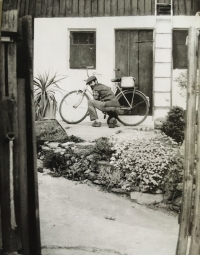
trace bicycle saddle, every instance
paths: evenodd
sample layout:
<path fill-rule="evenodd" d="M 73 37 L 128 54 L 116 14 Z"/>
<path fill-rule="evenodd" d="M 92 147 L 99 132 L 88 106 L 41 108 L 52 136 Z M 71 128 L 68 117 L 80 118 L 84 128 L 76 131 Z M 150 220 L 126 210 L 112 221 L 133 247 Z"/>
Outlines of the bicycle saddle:
<path fill-rule="evenodd" d="M 112 82 L 121 82 L 121 78 L 114 78 L 116 79 L 111 79 Z"/>

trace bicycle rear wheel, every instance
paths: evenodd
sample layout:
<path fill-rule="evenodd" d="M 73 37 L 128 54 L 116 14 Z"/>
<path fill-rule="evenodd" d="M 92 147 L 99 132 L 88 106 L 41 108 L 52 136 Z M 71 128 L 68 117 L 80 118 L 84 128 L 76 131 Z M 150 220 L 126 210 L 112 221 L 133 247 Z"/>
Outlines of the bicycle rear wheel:
<path fill-rule="evenodd" d="M 60 104 L 59 111 L 60 115 L 63 120 L 69 124 L 76 124 L 84 120 L 88 114 L 88 102 L 89 98 L 87 94 L 83 94 L 83 91 L 71 91 L 71 92 L 65 95 L 62 100 Z"/>
<path fill-rule="evenodd" d="M 118 116 L 118 120 L 123 124 L 126 126 L 135 126 L 140 124 L 147 118 L 149 110 L 149 103 L 147 99 L 141 92 L 137 91 L 136 90 L 134 94 L 132 90 L 126 90 L 128 91 L 123 91 L 123 95 L 121 92 L 117 97 L 117 98 L 120 104 L 121 109 L 123 110 L 123 114 L 119 114 Z M 130 103 L 131 107 L 129 105 Z"/>

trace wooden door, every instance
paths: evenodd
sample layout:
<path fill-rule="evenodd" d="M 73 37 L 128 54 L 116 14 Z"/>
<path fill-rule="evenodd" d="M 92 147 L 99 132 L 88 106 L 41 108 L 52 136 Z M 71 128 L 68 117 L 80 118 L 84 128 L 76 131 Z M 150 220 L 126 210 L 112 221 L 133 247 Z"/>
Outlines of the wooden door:
<path fill-rule="evenodd" d="M 152 115 L 152 105 L 153 71 L 153 30 L 116 30 L 115 35 L 115 59 L 116 77 L 131 76 L 135 77 L 136 87 L 141 91 L 147 96 L 149 97 L 150 101 L 150 109 L 149 114 Z"/>

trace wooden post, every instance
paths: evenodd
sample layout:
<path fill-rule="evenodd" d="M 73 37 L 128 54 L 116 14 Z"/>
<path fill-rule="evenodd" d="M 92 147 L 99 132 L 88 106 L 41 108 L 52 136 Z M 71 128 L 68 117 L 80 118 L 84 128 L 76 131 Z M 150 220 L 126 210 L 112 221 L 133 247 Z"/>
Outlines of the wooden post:
<path fill-rule="evenodd" d="M 185 143 L 185 150 L 184 175 L 183 192 L 181 213 L 180 222 L 180 226 L 177 246 L 176 255 L 185 255 L 187 250 L 189 231 L 191 220 L 192 197 L 193 193 L 193 181 L 195 153 L 195 135 L 196 113 L 196 80 L 197 64 L 196 55 L 197 35 L 197 31 L 194 27 L 190 27 L 189 32 L 188 55 L 188 68 L 187 91 L 187 99 L 186 120 Z"/>
<path fill-rule="evenodd" d="M 2 18 L 2 10 L 3 0 L 0 0 L 0 50 L 1 48 L 1 32 Z M 1 219 L 0 222 L 0 251 L 2 248 L 2 228 Z M 0 208 L 0 220 L 1 218 L 1 206 Z M 1 65 L 0 67 L 0 73 L 1 71 Z M 1 55 L 1 50 L 0 52 L 0 57 Z"/>
<path fill-rule="evenodd" d="M 199 241 L 200 233 L 200 75 L 198 78 L 198 112 L 197 131 L 197 147 L 196 158 L 197 162 L 196 169 L 195 190 L 195 196 L 194 209 L 193 224 L 192 237 L 190 251 L 189 255 L 195 255 L 200 254 L 200 239 Z M 200 72 L 200 42 L 199 40 L 198 49 L 198 66 Z"/>
<path fill-rule="evenodd" d="M 25 73 L 25 99 L 26 121 L 26 144 L 27 168 L 27 176 L 28 198 L 28 219 L 29 249 L 30 255 L 40 255 L 41 253 L 40 229 L 39 212 L 38 190 L 37 169 L 37 156 L 36 147 L 35 124 L 35 113 L 33 95 L 33 62 L 32 25 L 32 16 L 26 16 L 22 18 L 23 47 L 24 51 L 24 60 L 26 64 Z"/>
<path fill-rule="evenodd" d="M 0 189 L 1 211 L 2 235 L 2 240 L 3 252 L 13 252 L 21 250 L 20 226 L 19 215 L 19 196 L 18 175 L 19 171 L 18 156 L 18 139 L 17 110 L 17 86 L 16 63 L 16 42 L 9 40 L 7 42 L 1 43 L 0 52 L 0 118 L 1 122 L 0 129 Z M 3 18 L 2 23 L 2 33 L 6 32 L 9 38 L 18 31 L 16 31 L 17 12 L 12 11 L 1 14 Z"/>

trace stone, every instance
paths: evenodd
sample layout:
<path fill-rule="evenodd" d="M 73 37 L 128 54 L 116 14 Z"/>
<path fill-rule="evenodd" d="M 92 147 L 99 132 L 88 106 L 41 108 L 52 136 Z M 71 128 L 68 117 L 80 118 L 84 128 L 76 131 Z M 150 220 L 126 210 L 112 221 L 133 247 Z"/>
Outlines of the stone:
<path fill-rule="evenodd" d="M 101 185 L 102 183 L 98 180 L 94 180 L 93 183 L 96 184 Z"/>
<path fill-rule="evenodd" d="M 85 148 L 90 147 L 96 145 L 92 142 L 83 142 L 79 143 L 76 143 L 76 147 L 79 148 Z"/>
<path fill-rule="evenodd" d="M 162 127 L 163 123 L 166 119 L 165 117 L 158 117 L 160 118 L 156 118 L 154 121 L 154 128 L 156 129 L 160 129 Z"/>
<path fill-rule="evenodd" d="M 86 158 L 87 160 L 92 161 L 94 160 L 94 155 L 92 153 L 90 156 L 89 154 Z"/>
<path fill-rule="evenodd" d="M 97 164 L 97 170 L 98 172 L 103 171 L 108 171 L 106 172 L 110 171 L 111 167 L 112 167 L 110 163 L 107 161 L 105 161 L 101 160 L 103 161 L 98 161 Z"/>
<path fill-rule="evenodd" d="M 38 167 L 43 168 L 43 161 L 39 159 L 37 159 L 37 167 L 40 168 Z"/>
<path fill-rule="evenodd" d="M 84 174 L 87 174 L 91 172 L 91 170 L 89 169 L 85 171 Z"/>
<path fill-rule="evenodd" d="M 66 150 L 59 147 L 57 147 L 54 151 L 54 153 L 64 153 L 65 151 Z"/>
<path fill-rule="evenodd" d="M 41 146 L 42 150 L 45 151 L 50 151 L 52 149 L 46 146 Z"/>
<path fill-rule="evenodd" d="M 91 172 L 89 172 L 88 175 L 88 179 L 93 181 L 94 180 L 98 177 L 97 176 L 95 173 Z"/>
<path fill-rule="evenodd" d="M 115 193 L 121 194 L 125 194 L 128 192 L 126 190 L 119 188 L 112 188 L 111 191 Z"/>
<path fill-rule="evenodd" d="M 70 146 L 74 145 L 76 143 L 72 142 L 65 142 L 67 143 L 63 143 L 62 142 L 61 147 L 68 148 Z"/>
<path fill-rule="evenodd" d="M 163 201 L 163 195 L 161 194 L 157 194 L 143 193 L 134 191 L 130 193 L 131 200 L 132 200 L 140 204 L 144 204 L 148 205 L 150 204 L 159 203 Z"/>
<path fill-rule="evenodd" d="M 50 142 L 48 145 L 48 147 L 54 149 L 58 147 L 59 145 L 59 143 L 57 142 Z"/>

